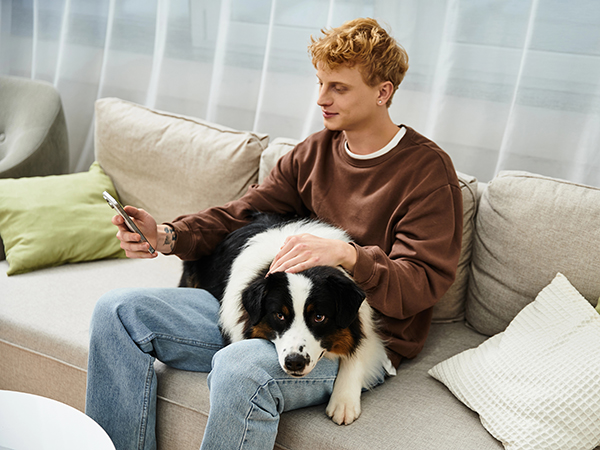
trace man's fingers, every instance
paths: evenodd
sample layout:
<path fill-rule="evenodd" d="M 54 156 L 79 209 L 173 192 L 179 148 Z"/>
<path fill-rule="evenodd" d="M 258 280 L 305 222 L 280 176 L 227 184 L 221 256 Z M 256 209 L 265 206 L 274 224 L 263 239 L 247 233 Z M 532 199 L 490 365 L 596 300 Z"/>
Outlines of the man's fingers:
<path fill-rule="evenodd" d="M 156 257 L 158 253 L 151 254 L 149 251 L 149 244 L 146 242 L 134 242 L 130 241 L 126 242 L 122 240 L 120 245 L 123 250 L 125 250 L 127 256 L 131 258 L 132 257 L 151 258 Z"/>
<path fill-rule="evenodd" d="M 127 251 L 126 249 L 125 253 L 128 258 L 141 259 L 150 259 L 154 258 L 159 255 L 157 251 L 153 254 L 150 253 L 147 248 L 143 251 Z"/>
<path fill-rule="evenodd" d="M 286 238 L 283 245 L 272 263 L 268 273 L 280 272 L 297 273 L 307 269 L 316 265 L 319 260 L 318 256 L 313 255 L 311 248 L 304 240 L 308 238 L 308 235 L 296 235 Z"/>
<path fill-rule="evenodd" d="M 123 228 L 119 227 L 119 231 L 117 233 L 117 238 L 121 241 L 125 243 L 130 243 L 141 242 L 141 237 L 138 233 L 134 233 L 132 232 L 126 227 Z"/>

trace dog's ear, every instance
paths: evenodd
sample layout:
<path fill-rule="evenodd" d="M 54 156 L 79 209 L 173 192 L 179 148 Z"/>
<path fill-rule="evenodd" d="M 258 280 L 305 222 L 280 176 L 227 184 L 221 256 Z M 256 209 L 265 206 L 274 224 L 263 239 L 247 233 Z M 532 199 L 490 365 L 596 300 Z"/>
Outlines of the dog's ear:
<path fill-rule="evenodd" d="M 363 301 L 366 297 L 365 293 L 353 280 L 341 273 L 339 274 L 334 274 L 327 276 L 327 282 L 331 292 L 335 300 L 337 309 L 336 320 L 337 325 L 342 328 L 346 328 L 356 319 L 360 307 Z"/>
<path fill-rule="evenodd" d="M 264 315 L 265 311 L 264 306 L 267 289 L 268 279 L 260 277 L 243 290 L 242 295 L 242 305 L 248 313 L 251 324 L 254 326 L 258 324 Z"/>
<path fill-rule="evenodd" d="M 248 313 L 252 325 L 256 326 L 261 320 L 266 313 L 266 306 L 267 296 L 270 295 L 277 297 L 281 297 L 287 290 L 288 283 L 286 274 L 282 272 L 275 272 L 266 277 L 260 277 L 248 286 L 242 293 L 242 304 Z"/>

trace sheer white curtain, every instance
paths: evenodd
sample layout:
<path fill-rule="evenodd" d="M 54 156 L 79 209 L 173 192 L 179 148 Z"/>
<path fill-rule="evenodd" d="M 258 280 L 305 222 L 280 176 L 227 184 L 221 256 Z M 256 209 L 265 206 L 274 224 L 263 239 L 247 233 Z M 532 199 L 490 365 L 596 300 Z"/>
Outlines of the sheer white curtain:
<path fill-rule="evenodd" d="M 198 117 L 240 129 L 253 130 L 271 135 L 301 138 L 323 127 L 316 101 L 316 80 L 306 50 L 310 35 L 356 17 L 374 17 L 387 27 L 409 53 L 411 66 L 390 110 L 395 122 L 408 124 L 439 143 L 452 157 L 457 168 L 487 182 L 501 169 L 525 170 L 600 186 L 600 1 L 589 0 L 0 0 L 0 74 L 35 78 L 52 82 L 61 93 L 67 117 L 71 148 L 71 169 L 77 171 L 86 170 L 93 160 L 93 103 L 98 97 L 115 96 L 155 108 Z"/>

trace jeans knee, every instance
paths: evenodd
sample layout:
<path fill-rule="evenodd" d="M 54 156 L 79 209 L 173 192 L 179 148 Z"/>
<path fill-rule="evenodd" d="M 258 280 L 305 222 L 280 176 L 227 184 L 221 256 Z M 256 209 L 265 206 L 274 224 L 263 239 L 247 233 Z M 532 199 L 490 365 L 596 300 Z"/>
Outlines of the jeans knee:
<path fill-rule="evenodd" d="M 110 291 L 99 298 L 94 308 L 90 324 L 90 333 L 93 337 L 97 329 L 104 333 L 107 332 L 111 324 L 118 324 L 122 322 L 122 315 L 129 315 L 126 311 L 135 309 L 134 304 L 139 297 L 139 293 L 136 289 L 130 288 L 122 288 Z"/>
<path fill-rule="evenodd" d="M 248 345 L 249 341 L 242 341 L 237 343 L 231 344 L 218 351 L 214 356 L 212 362 L 211 378 L 213 383 L 229 383 L 238 379 L 245 379 L 254 378 L 259 370 L 256 366 L 254 360 L 251 356 L 252 350 L 252 345 Z"/>
<path fill-rule="evenodd" d="M 277 359 L 276 352 L 272 343 L 265 340 L 254 339 L 241 341 L 227 346 L 216 353 L 212 361 L 212 369 L 208 379 L 209 387 L 212 394 L 222 397 L 227 396 L 252 400 L 260 393 L 268 392 L 270 398 L 280 396 L 275 378 L 279 373 L 279 366 Z"/>
<path fill-rule="evenodd" d="M 277 355 L 274 344 L 269 341 L 261 339 L 251 339 L 240 341 L 229 345 L 217 352 L 213 358 L 213 371 L 218 371 L 222 373 L 227 373 L 247 375 L 255 374 L 258 372 L 271 372 L 279 367 L 277 360 Z"/>
<path fill-rule="evenodd" d="M 113 290 L 105 294 L 99 298 L 95 305 L 93 312 L 91 321 L 92 327 L 97 323 L 104 323 L 107 318 L 114 314 L 116 310 L 117 298 L 116 291 Z"/>
<path fill-rule="evenodd" d="M 128 292 L 131 289 L 116 289 L 111 291 L 110 291 L 99 298 L 95 305 L 92 317 L 92 323 L 100 320 L 101 321 L 108 317 L 113 316 L 118 312 L 120 305 L 121 305 L 127 302 L 129 297 Z"/>

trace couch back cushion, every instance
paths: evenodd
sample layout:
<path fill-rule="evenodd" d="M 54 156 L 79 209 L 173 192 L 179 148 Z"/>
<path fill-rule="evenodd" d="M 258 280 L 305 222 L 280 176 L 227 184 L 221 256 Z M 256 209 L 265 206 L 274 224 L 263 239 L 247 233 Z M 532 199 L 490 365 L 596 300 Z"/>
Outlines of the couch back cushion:
<path fill-rule="evenodd" d="M 463 320 L 465 316 L 465 300 L 469 275 L 469 267 L 471 256 L 475 216 L 477 208 L 477 194 L 478 184 L 475 177 L 458 172 L 458 177 L 463 199 L 463 231 L 462 248 L 456 277 L 453 284 L 434 308 L 433 315 L 433 322 L 442 323 Z M 259 183 L 263 180 L 274 166 L 279 158 L 294 148 L 299 141 L 285 138 L 275 138 L 261 156 Z"/>
<path fill-rule="evenodd" d="M 122 203 L 140 207 L 152 214 L 159 223 L 171 220 L 182 214 L 193 213 L 209 207 L 224 204 L 243 195 L 249 186 L 257 182 L 260 157 L 269 142 L 266 135 L 236 130 L 197 119 L 154 110 L 115 98 L 107 98 L 96 101 L 95 144 L 96 158 L 106 173 L 111 177 Z"/>
<path fill-rule="evenodd" d="M 266 150 L 262 154 L 260 160 L 260 165 L 258 178 L 258 182 L 261 183 L 268 176 L 270 172 L 275 166 L 280 157 L 292 150 L 292 149 L 301 141 L 289 138 L 276 138 L 270 142 Z"/>
<path fill-rule="evenodd" d="M 463 231 L 461 253 L 459 259 L 458 267 L 455 280 L 449 289 L 435 306 L 433 312 L 433 323 L 442 323 L 462 320 L 465 318 L 466 300 L 466 295 L 469 278 L 469 268 L 471 260 L 472 250 L 472 244 L 475 225 L 475 217 L 477 209 L 477 189 L 478 183 L 475 177 L 457 171 L 459 183 L 461 189 L 463 201 Z"/>
<path fill-rule="evenodd" d="M 470 278 L 467 297 L 467 321 L 479 332 L 490 336 L 503 331 L 520 310 L 535 299 L 536 294 L 553 279 L 558 272 L 563 273 L 591 304 L 595 305 L 600 292 L 600 189 L 524 172 L 507 171 L 501 173 L 489 183 L 482 196 L 477 213 Z"/>

